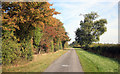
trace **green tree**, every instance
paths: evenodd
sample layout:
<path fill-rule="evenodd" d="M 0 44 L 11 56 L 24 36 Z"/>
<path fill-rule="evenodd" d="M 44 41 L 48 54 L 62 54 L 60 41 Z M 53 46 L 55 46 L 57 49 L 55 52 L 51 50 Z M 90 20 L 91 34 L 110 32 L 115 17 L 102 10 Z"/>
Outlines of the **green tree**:
<path fill-rule="evenodd" d="M 36 27 L 35 31 L 34 29 L 33 41 L 33 45 L 35 49 L 36 52 L 37 50 L 37 53 L 40 53 L 40 42 L 43 35 L 42 32 L 39 27 Z"/>
<path fill-rule="evenodd" d="M 107 28 L 106 28 L 105 24 L 107 24 L 107 20 L 106 19 L 102 19 L 96 20 L 97 19 L 99 15 L 97 13 L 93 12 L 91 12 L 91 13 L 83 15 L 84 17 L 84 21 L 81 20 L 80 23 L 80 28 L 77 29 L 75 33 L 76 34 L 76 38 L 75 39 L 81 46 L 85 45 L 85 47 L 88 47 L 90 43 L 91 44 L 92 42 L 96 42 L 99 41 L 99 37 L 105 32 L 106 32 Z"/>

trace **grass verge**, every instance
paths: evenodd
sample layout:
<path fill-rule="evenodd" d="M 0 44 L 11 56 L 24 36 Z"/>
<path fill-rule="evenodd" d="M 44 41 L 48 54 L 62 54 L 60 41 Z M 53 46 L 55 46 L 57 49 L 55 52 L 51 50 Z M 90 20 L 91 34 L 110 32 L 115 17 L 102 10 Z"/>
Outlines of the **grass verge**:
<path fill-rule="evenodd" d="M 14 66 L 8 66 L 10 65 L 6 66 L 2 66 L 2 71 L 5 72 L 42 72 L 55 60 L 68 51 L 69 50 L 60 50 L 54 53 L 50 53 L 39 55 L 34 55 L 34 59 L 30 62 L 26 64 Z"/>
<path fill-rule="evenodd" d="M 119 66 L 118 61 L 115 60 L 107 57 L 102 56 L 89 52 L 86 51 L 80 48 L 75 48 L 78 56 L 81 64 L 83 68 L 84 72 L 118 72 L 118 64 Z"/>

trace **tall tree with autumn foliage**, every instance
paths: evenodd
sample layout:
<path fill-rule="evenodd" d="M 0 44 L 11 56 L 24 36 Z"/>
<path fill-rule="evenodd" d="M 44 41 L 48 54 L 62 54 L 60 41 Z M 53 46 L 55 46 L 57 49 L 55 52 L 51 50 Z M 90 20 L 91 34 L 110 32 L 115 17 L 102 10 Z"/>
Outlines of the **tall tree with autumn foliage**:
<path fill-rule="evenodd" d="M 63 26 L 63 23 L 59 20 L 53 17 L 53 15 L 61 14 L 58 12 L 56 12 L 54 8 L 51 8 L 49 7 L 53 5 L 48 2 L 2 2 L 2 39 L 3 42 L 2 47 L 2 56 L 3 64 L 15 63 L 14 62 L 14 60 L 21 59 L 19 58 L 30 60 L 32 60 L 33 50 L 34 52 L 33 48 L 38 54 L 42 49 L 46 52 L 50 51 L 48 50 L 55 51 L 57 50 L 61 47 L 59 46 L 63 46 L 64 43 L 69 40 L 68 36 L 64 33 L 66 33 Z"/>

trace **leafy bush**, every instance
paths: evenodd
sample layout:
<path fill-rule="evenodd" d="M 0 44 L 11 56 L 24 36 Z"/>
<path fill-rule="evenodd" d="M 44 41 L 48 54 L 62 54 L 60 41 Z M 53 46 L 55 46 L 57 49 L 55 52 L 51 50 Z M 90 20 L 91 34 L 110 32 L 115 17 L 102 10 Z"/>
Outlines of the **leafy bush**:
<path fill-rule="evenodd" d="M 24 43 L 21 43 L 21 57 L 27 59 L 28 60 L 32 60 L 33 56 L 31 55 L 33 54 L 31 46 L 31 42 L 29 41 L 24 41 Z"/>
<path fill-rule="evenodd" d="M 48 52 L 48 45 L 44 44 L 43 47 L 44 51 L 47 52 Z"/>
<path fill-rule="evenodd" d="M 120 54 L 120 44 L 100 44 L 90 47 L 89 51 L 90 50 L 91 51 L 92 49 L 92 51 L 97 53 L 98 54 L 99 54 L 110 57 L 115 58 L 119 58 Z"/>
<path fill-rule="evenodd" d="M 36 50 L 36 52 L 38 52 L 39 54 L 40 49 L 39 51 L 40 47 L 40 43 L 42 35 L 43 35 L 39 27 L 37 27 L 36 29 L 35 27 L 33 38 L 33 45 Z"/>
<path fill-rule="evenodd" d="M 52 40 L 51 43 L 51 52 L 54 52 L 54 44 Z"/>
<path fill-rule="evenodd" d="M 62 46 L 62 42 L 60 41 L 59 45 L 59 49 L 63 49 Z"/>
<path fill-rule="evenodd" d="M 6 32 L 3 37 L 2 40 L 2 63 L 5 64 L 13 63 L 14 61 L 15 60 L 19 58 L 21 53 L 20 54 L 20 49 L 19 45 L 16 40 L 12 37 L 10 36 L 10 32 Z"/>

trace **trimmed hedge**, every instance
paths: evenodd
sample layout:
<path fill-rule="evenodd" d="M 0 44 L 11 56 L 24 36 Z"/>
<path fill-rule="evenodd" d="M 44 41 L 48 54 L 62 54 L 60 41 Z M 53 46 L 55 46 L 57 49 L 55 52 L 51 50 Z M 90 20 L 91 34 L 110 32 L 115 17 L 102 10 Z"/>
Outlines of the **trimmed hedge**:
<path fill-rule="evenodd" d="M 88 51 L 91 51 L 98 54 L 109 57 L 114 58 L 120 58 L 120 44 L 101 44 L 99 45 L 100 44 L 93 46 L 88 49 Z"/>

